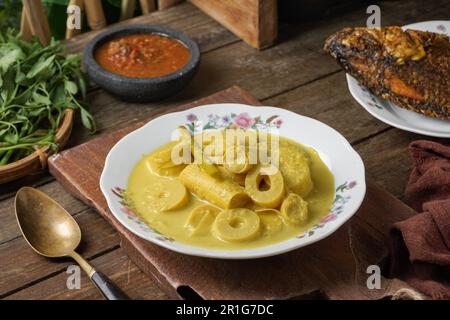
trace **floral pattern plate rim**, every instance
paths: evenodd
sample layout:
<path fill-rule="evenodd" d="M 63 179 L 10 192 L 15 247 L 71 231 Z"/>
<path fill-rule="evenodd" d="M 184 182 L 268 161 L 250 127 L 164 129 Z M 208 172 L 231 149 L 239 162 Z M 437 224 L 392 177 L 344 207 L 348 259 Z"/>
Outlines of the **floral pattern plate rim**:
<path fill-rule="evenodd" d="M 351 76 L 347 74 L 347 81 L 350 92 L 356 101 L 368 111 L 373 116 L 384 123 L 403 130 L 434 137 L 450 138 L 450 121 L 432 118 L 420 114 L 409 110 L 403 109 L 388 101 L 377 97 L 370 93 L 366 88 L 362 86 Z M 412 29 L 439 33 L 443 33 L 450 36 L 450 21 L 426 21 L 403 26 L 403 29 Z"/>
<path fill-rule="evenodd" d="M 228 104 L 216 104 L 201 106 L 188 110 L 164 115 L 152 120 L 142 127 L 124 137 L 112 148 L 107 157 L 100 181 L 100 186 L 111 211 L 118 221 L 137 236 L 163 247 L 180 253 L 197 256 L 226 259 L 245 259 L 265 257 L 284 253 L 311 244 L 330 235 L 352 217 L 362 203 L 366 190 L 364 165 L 359 155 L 342 135 L 332 128 L 316 120 L 296 114 L 287 110 L 271 107 L 255 107 L 232 103 Z M 170 140 L 175 129 L 183 124 L 193 132 L 201 130 L 212 130 L 233 127 L 249 128 L 270 131 L 316 149 L 335 177 L 336 196 L 333 208 L 328 215 L 308 230 L 291 239 L 267 246 L 253 249 L 231 250 L 218 250 L 197 247 L 179 242 L 163 235 L 145 224 L 122 199 L 123 188 L 127 185 L 128 177 L 136 162 L 143 156 Z"/>

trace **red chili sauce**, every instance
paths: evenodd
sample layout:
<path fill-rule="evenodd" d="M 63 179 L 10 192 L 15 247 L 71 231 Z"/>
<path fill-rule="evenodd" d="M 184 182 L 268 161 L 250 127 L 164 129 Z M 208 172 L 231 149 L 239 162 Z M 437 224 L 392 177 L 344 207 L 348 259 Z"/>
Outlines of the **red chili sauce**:
<path fill-rule="evenodd" d="M 159 77 L 172 73 L 180 69 L 190 60 L 191 54 L 189 49 L 180 41 L 155 34 L 135 34 L 113 39 L 102 44 L 95 52 L 95 59 L 103 68 L 110 72 L 124 76 L 136 78 Z"/>

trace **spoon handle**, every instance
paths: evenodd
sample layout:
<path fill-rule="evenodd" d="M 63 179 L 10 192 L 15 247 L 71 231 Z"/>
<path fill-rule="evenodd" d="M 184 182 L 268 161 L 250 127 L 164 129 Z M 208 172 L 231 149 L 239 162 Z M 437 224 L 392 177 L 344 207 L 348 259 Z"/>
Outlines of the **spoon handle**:
<path fill-rule="evenodd" d="M 107 300 L 129 300 L 129 297 L 119 288 L 105 275 L 100 272 L 96 271 L 92 274 L 91 279 Z"/>
<path fill-rule="evenodd" d="M 110 280 L 107 276 L 102 273 L 95 270 L 84 258 L 74 251 L 72 251 L 69 255 L 75 260 L 86 273 L 102 294 L 106 299 L 111 300 L 129 300 L 129 297 Z"/>

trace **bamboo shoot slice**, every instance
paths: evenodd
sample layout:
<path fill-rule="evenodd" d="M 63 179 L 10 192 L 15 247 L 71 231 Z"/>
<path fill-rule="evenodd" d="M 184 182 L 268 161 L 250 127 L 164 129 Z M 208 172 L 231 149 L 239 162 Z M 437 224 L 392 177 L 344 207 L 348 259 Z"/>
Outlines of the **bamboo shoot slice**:
<path fill-rule="evenodd" d="M 308 220 L 308 204 L 303 198 L 298 195 L 294 193 L 290 193 L 285 199 L 282 204 L 280 211 L 282 215 L 285 219 L 287 223 L 294 225 L 304 225 Z"/>
<path fill-rule="evenodd" d="M 217 166 L 217 168 L 219 171 L 220 177 L 223 179 L 228 179 L 240 185 L 241 186 L 245 186 L 245 181 L 246 175 L 244 174 L 235 174 L 226 169 L 225 167 L 221 166 Z"/>
<path fill-rule="evenodd" d="M 287 191 L 296 193 L 302 197 L 306 197 L 313 189 L 313 182 L 311 176 L 309 165 L 309 159 L 303 150 L 299 147 L 288 144 L 286 146 L 285 142 L 281 142 L 280 147 L 280 165 L 279 167 L 284 179 Z"/>
<path fill-rule="evenodd" d="M 194 194 L 200 198 L 209 202 L 221 208 L 226 209 L 244 207 L 249 200 L 243 188 L 233 181 L 212 176 L 203 171 L 198 165 L 192 164 L 186 167 L 181 173 L 179 177 L 181 182 Z"/>
<path fill-rule="evenodd" d="M 161 178 L 150 186 L 147 187 L 145 193 L 146 203 L 150 206 L 153 211 L 160 212 L 164 212 L 171 211 L 182 208 L 188 203 L 189 199 L 189 194 L 183 184 L 177 180 L 173 180 L 165 178 Z"/>
<path fill-rule="evenodd" d="M 198 207 L 192 210 L 188 219 L 185 225 L 190 231 L 191 236 L 201 235 L 209 233 L 212 225 L 217 215 L 219 214 L 220 210 L 213 206 L 205 204 Z"/>
<path fill-rule="evenodd" d="M 236 242 L 249 240 L 257 236 L 260 230 L 260 218 L 255 212 L 248 209 L 240 208 L 238 209 L 233 209 L 224 211 L 217 216 L 213 226 L 213 233 L 220 239 L 225 241 Z"/>
<path fill-rule="evenodd" d="M 253 169 L 247 174 L 245 182 L 245 191 L 254 202 L 257 205 L 266 208 L 278 208 L 282 201 L 285 194 L 285 187 L 283 177 L 278 169 L 274 175 L 262 175 L 263 166 L 258 166 Z M 266 181 L 266 185 L 268 186 L 268 190 L 261 190 L 260 185 L 264 178 Z"/>
<path fill-rule="evenodd" d="M 264 235 L 268 235 L 268 236 L 272 235 L 281 231 L 283 227 L 283 222 L 279 211 L 274 209 L 259 209 L 255 211 L 259 216 L 261 221 L 261 228 Z"/>
<path fill-rule="evenodd" d="M 172 162 L 171 156 L 173 147 L 174 147 L 180 142 L 171 142 L 154 151 L 149 157 L 147 163 L 148 168 L 153 172 L 161 176 L 178 176 L 182 170 L 187 166 L 183 164 L 177 165 Z"/>

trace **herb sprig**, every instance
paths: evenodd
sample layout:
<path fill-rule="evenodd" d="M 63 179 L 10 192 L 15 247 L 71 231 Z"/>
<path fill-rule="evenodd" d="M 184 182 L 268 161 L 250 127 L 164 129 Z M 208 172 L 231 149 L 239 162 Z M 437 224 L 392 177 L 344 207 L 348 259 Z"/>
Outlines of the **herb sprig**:
<path fill-rule="evenodd" d="M 48 46 L 44 46 L 36 39 L 29 43 L 22 40 L 16 31 L 10 30 L 0 36 L 0 166 L 16 161 L 32 153 L 38 148 L 49 146 L 56 151 L 55 135 L 63 119 L 65 110 L 69 108 L 80 111 L 82 124 L 93 133 L 96 129 L 96 125 L 84 102 L 86 95 L 86 84 L 80 68 L 80 57 L 75 55 L 64 55 L 64 47 L 57 41 L 53 39 Z"/>

